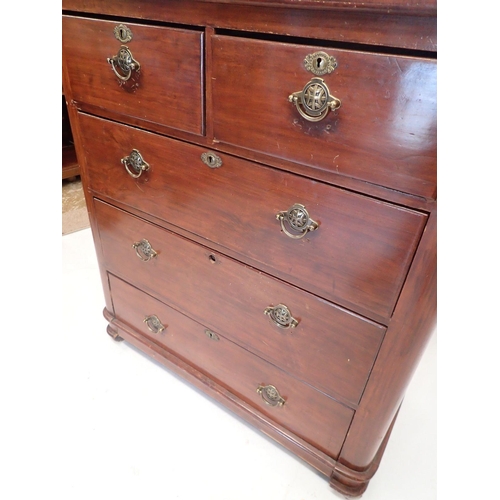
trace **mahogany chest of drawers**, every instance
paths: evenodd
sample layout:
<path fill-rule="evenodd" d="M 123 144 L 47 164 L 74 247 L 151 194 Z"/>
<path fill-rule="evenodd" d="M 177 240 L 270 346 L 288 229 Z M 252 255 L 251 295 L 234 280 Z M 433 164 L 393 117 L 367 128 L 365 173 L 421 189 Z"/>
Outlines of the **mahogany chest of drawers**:
<path fill-rule="evenodd" d="M 104 315 L 109 322 L 108 333 L 116 340 L 126 340 L 198 386 L 327 476 L 332 487 L 349 497 L 362 494 L 380 462 L 406 388 L 435 323 L 436 297 L 436 8 L 435 1 L 372 0 L 357 4 L 337 1 L 267 1 L 63 0 L 63 76 L 106 300 Z"/>

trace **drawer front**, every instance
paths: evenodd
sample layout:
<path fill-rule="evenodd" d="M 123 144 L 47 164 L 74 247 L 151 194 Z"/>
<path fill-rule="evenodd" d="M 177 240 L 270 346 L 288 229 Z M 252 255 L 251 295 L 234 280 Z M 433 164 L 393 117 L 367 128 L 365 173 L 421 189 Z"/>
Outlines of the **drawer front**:
<path fill-rule="evenodd" d="M 434 197 L 436 188 L 436 64 L 434 60 L 402 57 L 220 36 L 215 36 L 212 43 L 213 65 L 213 88 L 214 134 L 217 141 L 240 146 L 281 158 L 425 197 Z M 341 101 L 341 106 L 317 122 L 308 121 L 289 99 L 292 94 L 306 89 L 305 103 L 310 109 L 320 108 L 326 95 L 323 88 L 315 83 L 308 85 L 313 78 L 322 78 L 330 94 Z M 337 67 L 329 74 L 318 76 L 305 69 L 304 60 L 308 55 L 323 51 L 336 59 Z"/>
<path fill-rule="evenodd" d="M 96 200 L 95 207 L 105 265 L 111 272 L 136 285 L 198 321 L 263 357 L 299 379 L 348 404 L 357 405 L 361 396 L 385 331 L 382 326 L 350 313 L 312 295 L 264 274 L 104 203 Z M 146 260 L 153 254 L 139 251 L 140 259 L 132 245 L 146 239 L 157 255 Z M 299 322 L 294 328 L 283 320 L 287 313 L 284 308 L 275 312 L 266 309 L 285 305 L 292 318 Z"/>
<path fill-rule="evenodd" d="M 331 456 L 336 458 L 339 452 L 354 412 L 315 390 L 291 378 L 282 371 L 226 339 L 222 335 L 212 332 L 211 339 L 206 333 L 206 328 L 110 274 L 109 278 L 116 318 L 155 342 L 160 344 L 222 385 L 265 415 Z M 264 401 L 257 391 L 258 386 L 274 385 L 285 402 L 282 406 L 272 406 Z M 155 315 L 165 328 L 162 332 L 158 325 L 150 317 Z"/>
<path fill-rule="evenodd" d="M 63 16 L 63 58 L 68 71 L 74 100 L 107 109 L 117 113 L 200 135 L 203 134 L 203 33 L 184 29 L 150 26 L 125 22 L 132 33 L 132 39 L 124 44 L 115 37 L 114 31 L 121 23 L 117 21 L 109 21 Z M 118 56 L 122 47 L 127 47 L 139 71 L 133 69 L 126 51 L 124 69 L 121 69 L 118 61 L 112 64 L 108 63 L 108 59 Z M 118 75 L 114 73 L 113 65 Z"/>
<path fill-rule="evenodd" d="M 264 167 L 226 155 L 221 155 L 224 164 L 218 168 L 210 168 L 201 161 L 200 156 L 206 150 L 133 128 L 81 114 L 81 128 L 91 189 L 178 226 L 255 261 L 256 265 L 291 283 L 363 314 L 374 313 L 380 317 L 390 317 L 397 299 L 426 220 L 423 214 L 287 173 Z M 297 203 L 302 204 L 319 227 L 298 240 L 287 236 L 276 217 L 279 212 L 287 212 Z M 119 161 L 133 150 L 139 150 L 150 167 L 138 179 L 131 177 Z M 285 219 L 283 226 L 293 237 L 298 235 Z"/>

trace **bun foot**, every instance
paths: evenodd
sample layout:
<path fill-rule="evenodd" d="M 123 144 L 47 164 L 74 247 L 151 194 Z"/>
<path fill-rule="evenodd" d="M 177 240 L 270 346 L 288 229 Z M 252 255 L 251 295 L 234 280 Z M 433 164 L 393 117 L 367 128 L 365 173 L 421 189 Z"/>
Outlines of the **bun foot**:
<path fill-rule="evenodd" d="M 369 480 L 364 481 L 355 479 L 346 475 L 339 471 L 333 471 L 333 472 L 330 478 L 330 485 L 336 492 L 340 494 L 346 498 L 353 498 L 360 497 L 366 490 L 369 484 Z"/>
<path fill-rule="evenodd" d="M 116 342 L 120 342 L 124 340 L 123 338 L 119 336 L 117 331 L 112 328 L 111 325 L 108 325 L 106 330 L 109 336 L 110 335 Z"/>

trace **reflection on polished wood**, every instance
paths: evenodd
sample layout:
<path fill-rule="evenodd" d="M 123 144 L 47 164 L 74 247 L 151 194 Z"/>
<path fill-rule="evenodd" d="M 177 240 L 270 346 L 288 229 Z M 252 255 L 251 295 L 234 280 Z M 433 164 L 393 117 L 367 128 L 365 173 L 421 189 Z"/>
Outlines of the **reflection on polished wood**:
<path fill-rule="evenodd" d="M 272 0 L 146 0 L 63 1 L 63 73 L 86 200 L 88 204 L 103 285 L 108 333 L 139 348 L 219 401 L 320 471 L 337 491 L 348 496 L 362 495 L 381 461 L 407 387 L 434 326 L 436 310 L 436 1 L 369 0 L 365 2 Z M 107 59 L 120 52 L 123 42 L 137 64 L 117 75 Z"/>

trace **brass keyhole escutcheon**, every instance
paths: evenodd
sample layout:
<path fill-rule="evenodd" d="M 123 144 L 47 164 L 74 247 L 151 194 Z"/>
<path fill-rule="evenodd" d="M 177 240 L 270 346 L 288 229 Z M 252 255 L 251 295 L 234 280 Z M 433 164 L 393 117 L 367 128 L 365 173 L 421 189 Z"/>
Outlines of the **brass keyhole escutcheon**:
<path fill-rule="evenodd" d="M 319 51 L 312 54 L 307 55 L 304 60 L 304 65 L 307 70 L 318 76 L 332 73 L 336 69 L 337 65 L 337 61 L 334 57 L 329 55 L 323 51 Z"/>
<path fill-rule="evenodd" d="M 201 160 L 209 167 L 213 169 L 221 167 L 223 163 L 222 160 L 218 155 L 213 152 L 208 151 L 210 152 L 204 152 L 201 156 Z"/>
<path fill-rule="evenodd" d="M 131 41 L 133 36 L 131 30 L 127 26 L 123 24 L 119 24 L 117 27 L 116 25 L 113 31 L 114 31 L 114 35 L 116 39 L 123 43 L 127 43 L 127 42 Z"/>
<path fill-rule="evenodd" d="M 205 330 L 205 335 L 211 340 L 215 341 L 219 341 L 219 339 L 218 335 L 214 332 L 208 329 Z"/>

